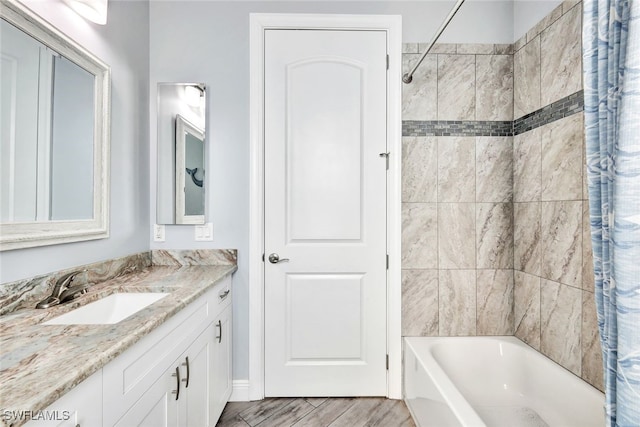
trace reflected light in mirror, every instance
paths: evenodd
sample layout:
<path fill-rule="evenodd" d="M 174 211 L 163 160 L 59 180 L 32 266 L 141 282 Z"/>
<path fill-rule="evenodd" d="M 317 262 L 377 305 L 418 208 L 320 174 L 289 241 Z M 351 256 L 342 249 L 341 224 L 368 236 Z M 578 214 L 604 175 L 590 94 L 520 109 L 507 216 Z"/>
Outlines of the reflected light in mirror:
<path fill-rule="evenodd" d="M 107 6 L 108 0 L 64 0 L 74 11 L 83 17 L 97 24 L 105 25 L 107 21 Z"/>
<path fill-rule="evenodd" d="M 184 99 L 187 104 L 192 107 L 198 107 L 200 106 L 203 93 L 199 87 L 195 86 L 185 86 L 184 91 Z"/>

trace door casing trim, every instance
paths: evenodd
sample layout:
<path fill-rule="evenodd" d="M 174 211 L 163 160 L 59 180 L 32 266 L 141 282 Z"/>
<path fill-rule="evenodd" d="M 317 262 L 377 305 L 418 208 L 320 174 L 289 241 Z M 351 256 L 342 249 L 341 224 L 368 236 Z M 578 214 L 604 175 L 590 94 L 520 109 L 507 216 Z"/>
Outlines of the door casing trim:
<path fill-rule="evenodd" d="M 264 263 L 262 259 L 264 251 L 264 137 L 264 31 L 270 29 L 380 30 L 386 32 L 389 58 L 389 68 L 387 76 L 387 150 L 390 154 L 387 178 L 387 249 L 389 256 L 389 268 L 387 274 L 387 350 L 389 357 L 389 365 L 387 385 L 387 398 L 402 399 L 401 277 L 401 128 L 402 26 L 401 15 L 334 15 L 312 14 L 250 14 L 250 213 L 249 247 L 249 400 L 259 400 L 264 398 Z"/>

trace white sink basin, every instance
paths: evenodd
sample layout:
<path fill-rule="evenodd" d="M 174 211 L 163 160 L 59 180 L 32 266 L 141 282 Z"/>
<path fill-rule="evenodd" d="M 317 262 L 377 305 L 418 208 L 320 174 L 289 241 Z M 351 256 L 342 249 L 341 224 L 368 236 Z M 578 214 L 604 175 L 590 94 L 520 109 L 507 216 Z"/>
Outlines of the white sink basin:
<path fill-rule="evenodd" d="M 48 325 L 89 324 L 115 324 L 170 294 L 168 293 L 116 293 L 76 309 L 54 318 L 41 324 Z"/>

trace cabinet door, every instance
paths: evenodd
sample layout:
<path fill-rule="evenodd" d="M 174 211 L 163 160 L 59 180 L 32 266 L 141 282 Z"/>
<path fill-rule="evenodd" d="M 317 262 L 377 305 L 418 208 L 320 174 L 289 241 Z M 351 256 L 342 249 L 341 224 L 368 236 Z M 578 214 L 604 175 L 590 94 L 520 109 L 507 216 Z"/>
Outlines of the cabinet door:
<path fill-rule="evenodd" d="M 215 329 L 214 324 L 210 324 L 204 331 L 189 347 L 183 356 L 181 361 L 181 365 L 185 378 L 189 378 L 188 385 L 185 383 L 186 388 L 187 426 L 192 427 L 202 427 L 216 424 L 210 422 L 210 411 L 209 404 L 211 397 L 212 371 L 212 357 L 215 334 Z M 188 377 L 186 359 L 188 356 Z"/>
<path fill-rule="evenodd" d="M 230 396 L 232 389 L 232 370 L 231 362 L 232 334 L 232 311 L 230 306 L 219 315 L 214 324 L 216 333 L 215 338 L 212 364 L 213 368 L 213 381 L 211 405 L 212 422 L 211 425 L 215 425 L 223 410 Z"/>
<path fill-rule="evenodd" d="M 93 427 L 102 425 L 102 370 L 99 370 L 86 379 L 50 406 L 40 413 L 42 419 L 35 419 L 27 423 L 24 427 Z"/>
<path fill-rule="evenodd" d="M 178 397 L 176 394 L 178 383 L 178 379 L 176 375 L 176 369 L 178 366 L 178 361 L 169 368 L 162 375 L 126 413 L 113 427 L 183 427 L 185 424 L 184 419 L 186 414 L 185 407 L 186 398 L 184 386 L 180 383 L 180 393 Z"/>

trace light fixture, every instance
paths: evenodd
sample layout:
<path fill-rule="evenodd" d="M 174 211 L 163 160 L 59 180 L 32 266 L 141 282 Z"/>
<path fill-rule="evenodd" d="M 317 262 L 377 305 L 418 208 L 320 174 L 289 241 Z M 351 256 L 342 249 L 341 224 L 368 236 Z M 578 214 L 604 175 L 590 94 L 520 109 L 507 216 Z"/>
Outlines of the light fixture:
<path fill-rule="evenodd" d="M 107 6 L 108 0 L 64 0 L 68 5 L 71 8 L 77 13 L 83 17 L 97 24 L 105 25 L 107 21 Z"/>
<path fill-rule="evenodd" d="M 193 85 L 189 85 L 184 87 L 184 99 L 187 104 L 193 107 L 199 107 L 201 103 L 201 99 L 203 92 L 201 88 L 197 86 Z"/>

